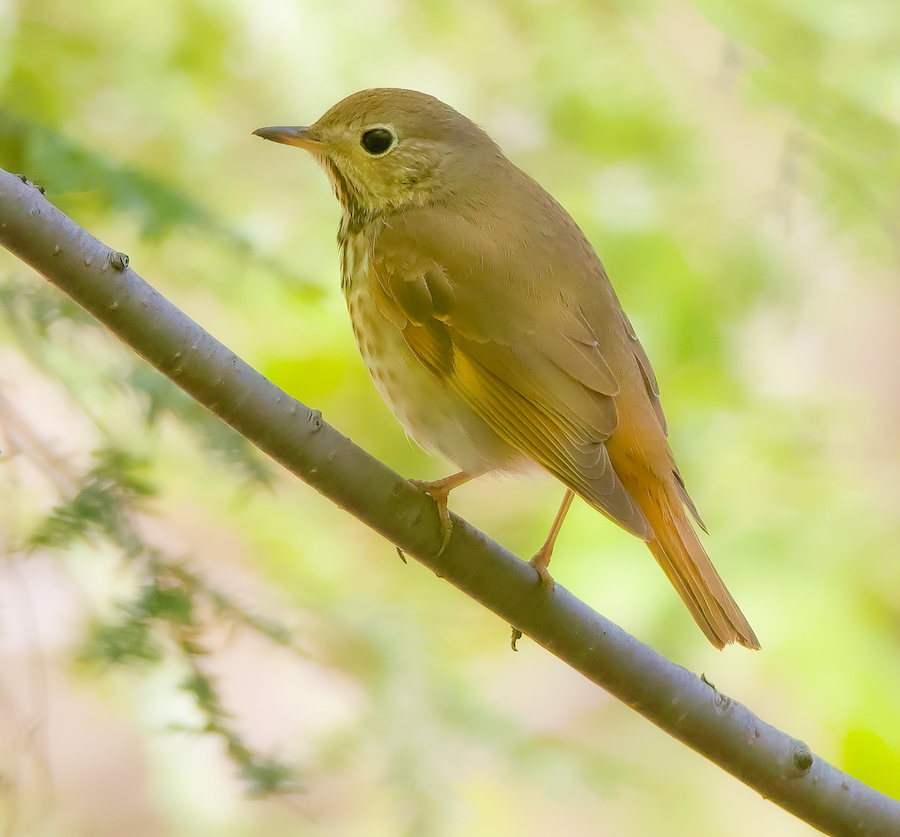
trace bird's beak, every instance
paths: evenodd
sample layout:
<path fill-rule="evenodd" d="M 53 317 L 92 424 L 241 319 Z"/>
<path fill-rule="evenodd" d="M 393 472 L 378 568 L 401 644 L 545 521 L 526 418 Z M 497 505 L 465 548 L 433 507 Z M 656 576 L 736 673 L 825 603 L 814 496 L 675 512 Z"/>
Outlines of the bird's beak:
<path fill-rule="evenodd" d="M 324 143 L 310 135 L 310 127 L 300 126 L 274 126 L 256 129 L 253 134 L 272 141 L 300 147 L 308 151 L 316 151 L 323 149 Z"/>

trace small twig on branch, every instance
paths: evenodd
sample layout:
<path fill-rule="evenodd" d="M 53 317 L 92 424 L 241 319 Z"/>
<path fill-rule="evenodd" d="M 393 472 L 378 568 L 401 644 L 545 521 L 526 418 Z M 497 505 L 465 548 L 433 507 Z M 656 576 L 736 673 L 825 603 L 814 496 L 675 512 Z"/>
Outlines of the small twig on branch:
<path fill-rule="evenodd" d="M 872 789 L 812 754 L 805 744 L 777 730 L 703 680 L 661 656 L 586 606 L 558 584 L 551 593 L 539 584 L 533 569 L 454 515 L 453 537 L 440 555 L 441 528 L 434 502 L 323 421 L 322 416 L 275 387 L 144 282 L 129 266 L 122 254 L 107 247 L 54 208 L 34 186 L 0 169 L 0 243 L 84 307 L 149 362 L 267 454 L 396 545 L 641 714 L 777 804 L 831 836 L 894 837 L 900 833 L 900 803 Z"/>

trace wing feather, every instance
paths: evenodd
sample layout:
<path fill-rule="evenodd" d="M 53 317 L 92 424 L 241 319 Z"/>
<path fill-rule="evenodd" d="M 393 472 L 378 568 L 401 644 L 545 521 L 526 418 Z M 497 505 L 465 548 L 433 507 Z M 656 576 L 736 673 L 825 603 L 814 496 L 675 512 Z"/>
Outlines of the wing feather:
<path fill-rule="evenodd" d="M 652 538 L 653 531 L 642 511 L 622 484 L 610 460 L 605 443 L 617 428 L 616 399 L 621 386 L 602 352 L 600 342 L 574 301 L 551 295 L 535 300 L 543 284 L 528 282 L 529 271 L 510 264 L 510 254 L 481 230 L 468 226 L 459 215 L 433 210 L 427 214 L 408 212 L 391 218 L 378 232 L 370 263 L 384 297 L 387 318 L 400 328 L 408 346 L 421 362 L 504 438 L 617 523 L 642 538 Z"/>

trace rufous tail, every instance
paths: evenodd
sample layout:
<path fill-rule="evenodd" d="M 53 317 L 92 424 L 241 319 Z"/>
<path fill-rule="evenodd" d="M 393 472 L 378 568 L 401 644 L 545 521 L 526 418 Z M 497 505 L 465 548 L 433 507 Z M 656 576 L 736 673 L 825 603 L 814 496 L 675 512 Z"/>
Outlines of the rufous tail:
<path fill-rule="evenodd" d="M 713 645 L 720 649 L 734 641 L 750 649 L 759 649 L 759 643 L 752 629 L 712 564 L 692 527 L 680 498 L 674 499 L 662 484 L 641 506 L 654 530 L 655 537 L 647 542 L 650 550 L 676 589 L 699 626 Z"/>

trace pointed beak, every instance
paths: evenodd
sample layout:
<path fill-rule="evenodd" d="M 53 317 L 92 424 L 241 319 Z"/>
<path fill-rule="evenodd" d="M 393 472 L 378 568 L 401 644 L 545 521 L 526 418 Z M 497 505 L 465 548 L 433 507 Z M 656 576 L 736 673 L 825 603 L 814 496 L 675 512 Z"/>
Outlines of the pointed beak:
<path fill-rule="evenodd" d="M 256 129 L 253 134 L 265 139 L 285 144 L 301 147 L 308 151 L 322 150 L 325 144 L 311 136 L 309 127 L 301 126 L 273 126 Z"/>

